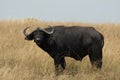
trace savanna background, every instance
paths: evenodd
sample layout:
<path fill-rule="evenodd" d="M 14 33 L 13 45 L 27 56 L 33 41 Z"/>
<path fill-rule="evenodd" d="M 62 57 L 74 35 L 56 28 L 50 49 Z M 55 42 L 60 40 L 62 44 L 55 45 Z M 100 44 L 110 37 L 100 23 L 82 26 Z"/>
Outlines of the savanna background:
<path fill-rule="evenodd" d="M 0 80 L 120 80 L 120 24 L 114 24 L 110 23 L 100 24 L 89 23 L 69 22 L 47 22 L 36 19 L 31 18 L 31 19 L 11 20 L 1 20 L 0 23 Z M 74 26 L 72 25 L 83 26 L 92 26 L 104 35 L 105 43 L 103 50 L 103 65 L 102 69 L 97 71 L 95 70 L 91 70 L 91 65 L 88 56 L 85 57 L 82 62 L 78 61 L 73 60 L 75 59 L 69 58 L 67 56 L 66 60 L 67 64 L 66 66 L 66 70 L 63 73 L 58 76 L 55 76 L 54 72 L 54 68 L 53 59 L 45 52 L 36 46 L 36 44 L 32 41 L 28 41 L 24 40 L 24 37 L 23 32 L 24 28 L 29 26 L 30 28 L 28 32 L 30 32 L 36 28 L 37 27 L 44 28 L 48 26 L 49 25 L 53 26 L 57 25 Z"/>

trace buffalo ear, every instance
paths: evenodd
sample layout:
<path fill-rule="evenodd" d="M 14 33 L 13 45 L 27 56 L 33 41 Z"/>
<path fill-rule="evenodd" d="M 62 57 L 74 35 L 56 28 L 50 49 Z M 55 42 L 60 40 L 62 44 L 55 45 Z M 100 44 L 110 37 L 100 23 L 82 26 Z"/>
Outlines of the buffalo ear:
<path fill-rule="evenodd" d="M 25 40 L 33 40 L 34 36 L 33 33 L 30 34 L 25 37 Z"/>

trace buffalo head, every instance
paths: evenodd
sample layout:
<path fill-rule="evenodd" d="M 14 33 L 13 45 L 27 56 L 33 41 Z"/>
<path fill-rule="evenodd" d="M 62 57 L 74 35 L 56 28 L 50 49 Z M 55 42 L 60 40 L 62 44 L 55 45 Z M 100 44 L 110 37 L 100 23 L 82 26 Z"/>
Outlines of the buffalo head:
<path fill-rule="evenodd" d="M 26 32 L 29 27 L 26 27 L 23 32 L 25 36 L 25 40 L 34 40 L 34 42 L 38 43 L 36 44 L 41 44 L 45 37 L 50 35 L 53 34 L 54 30 L 54 28 L 53 27 L 49 27 L 51 28 L 50 31 L 46 31 L 48 30 L 38 28 L 33 31 L 30 33 L 29 34 Z"/>

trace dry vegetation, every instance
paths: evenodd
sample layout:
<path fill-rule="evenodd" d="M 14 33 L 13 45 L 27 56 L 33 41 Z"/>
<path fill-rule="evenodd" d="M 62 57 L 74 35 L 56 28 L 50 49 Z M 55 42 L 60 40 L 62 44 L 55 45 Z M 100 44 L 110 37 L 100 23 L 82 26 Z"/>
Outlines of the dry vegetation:
<path fill-rule="evenodd" d="M 14 20 L 4 21 L 0 21 L 0 80 L 120 80 L 120 24 L 94 24 L 86 23 L 88 24 L 83 23 L 65 22 L 67 23 L 61 22 L 45 22 L 34 19 L 26 19 L 22 20 Z M 76 61 L 74 59 L 70 58 L 66 58 L 67 62 L 66 71 L 65 69 L 64 73 L 56 77 L 54 74 L 54 67 L 52 58 L 48 56 L 49 55 L 35 45 L 34 42 L 25 41 L 24 38 L 24 36 L 22 32 L 23 30 L 26 26 L 30 26 L 31 27 L 30 31 L 36 28 L 37 27 L 39 27 L 43 28 L 48 26 L 49 25 L 69 25 L 67 26 L 75 25 L 79 25 L 83 26 L 88 25 L 93 26 L 104 35 L 105 39 L 105 45 L 103 51 L 103 66 L 102 70 L 98 71 L 91 70 L 91 65 L 88 57 L 85 57 L 82 62 Z"/>

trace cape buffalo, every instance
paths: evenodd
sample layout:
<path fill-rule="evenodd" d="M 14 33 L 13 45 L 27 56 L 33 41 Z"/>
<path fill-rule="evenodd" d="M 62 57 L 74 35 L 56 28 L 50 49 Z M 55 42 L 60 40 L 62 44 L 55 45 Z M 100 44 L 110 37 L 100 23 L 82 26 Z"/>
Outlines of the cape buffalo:
<path fill-rule="evenodd" d="M 29 40 L 34 40 L 34 41 L 38 46 L 49 54 L 54 60 L 54 62 L 56 74 L 59 73 L 59 69 L 58 67 L 60 64 L 63 69 L 64 70 L 66 65 L 65 58 L 66 57 L 70 57 L 75 59 L 76 60 L 80 60 L 80 61 L 87 55 L 88 55 L 90 60 L 91 64 L 95 66 L 95 67 L 100 69 L 102 66 L 102 50 L 104 43 L 104 38 L 102 34 L 100 32 L 96 31 L 96 29 L 92 27 L 73 26 L 70 27 L 66 26 L 65 26 L 52 26 L 54 27 L 50 27 L 43 29 L 37 28 L 37 29 L 28 34 L 27 35 L 26 29 L 27 31 L 28 27 L 24 29 L 23 34 L 24 32 L 25 38 L 25 39 L 31 41 Z"/>

